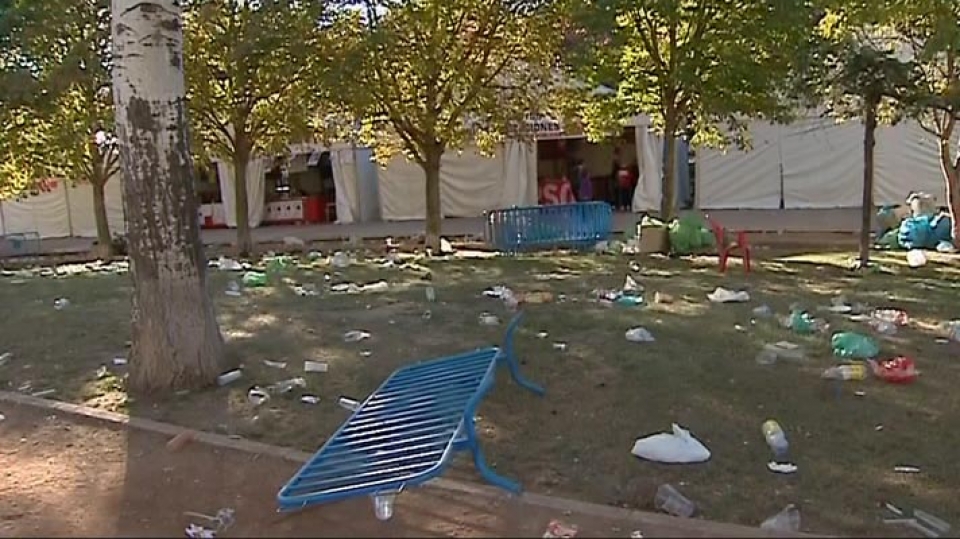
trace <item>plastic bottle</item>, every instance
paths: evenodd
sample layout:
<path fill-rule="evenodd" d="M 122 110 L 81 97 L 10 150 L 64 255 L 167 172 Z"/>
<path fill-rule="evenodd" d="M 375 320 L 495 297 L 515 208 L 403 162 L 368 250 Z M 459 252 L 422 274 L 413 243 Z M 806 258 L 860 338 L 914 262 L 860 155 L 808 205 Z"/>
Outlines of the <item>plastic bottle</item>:
<path fill-rule="evenodd" d="M 865 366 L 861 364 L 853 364 L 849 365 L 843 365 L 835 366 L 825 370 L 822 374 L 822 378 L 838 380 L 864 380 L 866 377 L 867 371 Z"/>
<path fill-rule="evenodd" d="M 428 286 L 425 290 L 425 294 L 427 302 L 435 302 L 436 300 L 436 295 L 435 290 L 432 286 Z"/>
<path fill-rule="evenodd" d="M 789 446 L 785 433 L 777 421 L 771 419 L 764 422 L 762 426 L 762 432 L 766 442 L 778 460 L 782 460 L 788 452 Z"/>

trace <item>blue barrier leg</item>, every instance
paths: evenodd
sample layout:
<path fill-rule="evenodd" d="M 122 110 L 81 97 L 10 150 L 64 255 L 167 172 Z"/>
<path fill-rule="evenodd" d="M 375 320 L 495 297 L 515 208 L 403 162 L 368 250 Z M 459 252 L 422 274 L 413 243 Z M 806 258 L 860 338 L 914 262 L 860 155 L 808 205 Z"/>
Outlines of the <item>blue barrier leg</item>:
<path fill-rule="evenodd" d="M 523 316 L 522 312 L 516 315 L 507 328 L 506 335 L 504 341 L 504 347 L 499 356 L 498 360 L 506 363 L 515 382 L 519 385 L 541 396 L 545 394 L 544 388 L 532 382 L 521 374 L 514 350 L 513 344 L 515 332 Z"/>
<path fill-rule="evenodd" d="M 475 406 L 469 406 L 464 416 L 464 427 L 466 438 L 463 443 L 464 448 L 469 448 L 472 454 L 475 466 L 482 477 L 491 484 L 515 494 L 519 494 L 523 491 L 520 484 L 505 477 L 497 473 L 488 466 L 479 446 L 475 428 L 474 420 L 476 411 Z"/>

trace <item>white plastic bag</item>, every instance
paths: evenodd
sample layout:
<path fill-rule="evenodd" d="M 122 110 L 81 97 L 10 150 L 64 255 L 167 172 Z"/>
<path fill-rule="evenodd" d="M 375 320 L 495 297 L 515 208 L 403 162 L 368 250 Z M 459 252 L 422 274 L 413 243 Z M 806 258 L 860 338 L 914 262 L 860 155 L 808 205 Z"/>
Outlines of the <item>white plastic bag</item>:
<path fill-rule="evenodd" d="M 640 327 L 635 327 L 625 332 L 625 337 L 628 341 L 638 343 L 646 343 L 653 342 L 656 340 L 653 336 L 646 328 Z"/>
<path fill-rule="evenodd" d="M 906 260 L 908 264 L 911 268 L 918 268 L 924 266 L 927 262 L 927 258 L 924 252 L 918 249 L 914 249 L 907 252 L 906 256 Z"/>
<path fill-rule="evenodd" d="M 689 431 L 674 423 L 672 427 L 673 433 L 661 433 L 638 439 L 630 453 L 640 458 L 662 463 L 697 463 L 709 460 L 711 453 L 702 443 L 691 435 Z"/>
<path fill-rule="evenodd" d="M 726 289 L 722 287 L 718 287 L 712 292 L 707 294 L 708 299 L 712 302 L 716 303 L 739 302 L 748 302 L 750 298 L 749 294 L 745 291 L 734 291 Z"/>

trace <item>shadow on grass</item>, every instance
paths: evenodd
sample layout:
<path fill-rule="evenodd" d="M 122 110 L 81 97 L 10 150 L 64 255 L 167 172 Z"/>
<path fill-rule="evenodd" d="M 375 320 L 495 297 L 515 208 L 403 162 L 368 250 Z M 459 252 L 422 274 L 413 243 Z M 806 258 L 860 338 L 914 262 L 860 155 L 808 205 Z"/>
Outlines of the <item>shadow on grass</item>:
<path fill-rule="evenodd" d="M 526 375 L 547 387 L 547 398 L 533 399 L 504 376 L 481 408 L 478 425 L 488 459 L 500 473 L 521 479 L 527 489 L 627 507 L 650 509 L 657 485 L 670 481 L 699 504 L 706 518 L 755 525 L 790 502 L 801 506 L 805 529 L 827 533 L 888 534 L 876 506 L 880 500 L 921 508 L 960 523 L 960 503 L 947 492 L 960 480 L 960 469 L 950 461 L 960 436 L 953 427 L 960 419 L 958 347 L 933 342 L 937 323 L 955 317 L 955 268 L 937 261 L 917 272 L 894 266 L 895 274 L 861 275 L 844 269 L 850 252 L 822 258 L 761 260 L 755 273 L 746 277 L 736 261 L 726 277 L 717 273 L 715 256 L 686 259 L 636 257 L 640 272 L 631 272 L 627 258 L 603 255 L 563 255 L 418 261 L 423 269 L 382 268 L 372 259 L 338 272 L 321 263 L 275 276 L 267 288 L 247 290 L 239 299 L 222 294 L 228 283 L 241 275 L 212 270 L 209 277 L 229 351 L 244 363 L 244 379 L 228 386 L 153 403 L 132 402 L 131 414 L 313 451 L 348 417 L 335 403 L 340 394 L 363 399 L 401 364 L 501 342 L 504 326 L 479 326 L 477 316 L 484 310 L 509 318 L 499 301 L 483 297 L 482 289 L 502 283 L 520 292 L 543 291 L 566 300 L 529 305 L 516 345 Z M 58 398 L 110 407 L 113 402 L 95 379 L 98 366 L 122 352 L 127 333 L 129 285 L 123 275 L 31 280 L 17 285 L 0 282 L 0 299 L 19 310 L 0 332 L 16 359 L 0 370 L 0 380 L 14 390 L 27 379 L 38 389 L 55 385 Z M 881 341 L 883 356 L 910 355 L 924 373 L 914 386 L 895 386 L 872 380 L 836 386 L 820 380 L 820 371 L 833 364 L 827 335 L 795 336 L 771 320 L 753 318 L 751 309 L 764 302 L 782 314 L 796 301 L 812 311 L 842 292 L 850 301 L 907 309 L 912 325 Z M 671 421 L 685 425 L 714 452 L 711 462 L 678 468 L 639 461 L 628 453 L 636 437 L 668 429 Z M 645 286 L 648 300 L 656 290 L 674 296 L 675 302 L 638 308 L 604 307 L 592 300 L 594 289 L 619 288 L 628 272 Z M 787 431 L 799 473 L 780 477 L 766 470 L 768 455 L 759 426 L 767 418 L 777 418 Z M 757 365 L 753 359 L 764 343 L 787 339 L 805 345 L 811 359 L 801 364 Z M 388 281 L 385 292 L 297 297 L 293 283 L 323 286 L 329 273 L 330 283 Z M 248 387 L 303 376 L 308 386 L 255 407 L 246 400 Z M 748 289 L 753 301 L 743 304 L 710 305 L 705 294 L 717 286 Z M 626 342 L 624 331 L 642 324 L 658 341 L 642 345 Z M 832 329 L 871 332 L 860 324 L 832 314 Z M 343 343 L 343 331 L 366 329 L 373 337 L 359 343 Z M 327 361 L 328 373 L 303 373 L 303 360 Z M 894 474 L 894 465 L 919 465 L 920 475 Z M 54 311 L 51 303 L 58 295 L 72 298 L 69 309 Z M 302 392 L 321 396 L 318 406 L 301 403 Z M 469 463 L 452 474 L 476 480 Z M 424 287 L 436 289 L 437 303 L 426 303 Z M 271 368 L 262 361 L 286 362 L 286 369 Z M 559 340 L 569 345 L 562 353 L 552 346 Z"/>

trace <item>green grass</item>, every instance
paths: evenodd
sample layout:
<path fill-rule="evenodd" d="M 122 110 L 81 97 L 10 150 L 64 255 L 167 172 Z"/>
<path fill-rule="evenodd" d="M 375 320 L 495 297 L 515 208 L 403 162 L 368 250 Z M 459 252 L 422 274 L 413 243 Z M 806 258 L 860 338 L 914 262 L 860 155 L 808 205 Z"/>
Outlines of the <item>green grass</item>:
<path fill-rule="evenodd" d="M 112 358 L 125 355 L 129 331 L 129 281 L 127 276 L 103 272 L 57 277 L 8 276 L 0 281 L 0 299 L 8 314 L 0 328 L 0 344 L 15 357 L 0 369 L 0 387 L 15 390 L 30 382 L 29 392 L 55 387 L 54 398 L 106 407 L 195 427 L 314 451 L 348 415 L 335 402 L 341 394 L 362 399 L 396 368 L 409 362 L 500 342 L 504 326 L 480 326 L 478 315 L 487 310 L 506 322 L 510 316 L 498 301 L 481 296 L 484 288 L 502 283 L 519 292 L 546 291 L 555 294 L 552 302 L 530 305 L 516 346 L 525 374 L 548 389 L 542 400 L 517 387 L 504 374 L 481 408 L 478 426 L 488 459 L 500 472 L 520 479 L 528 490 L 650 511 L 656 486 L 669 481 L 699 504 L 704 518 L 755 525 L 790 502 L 801 507 L 804 531 L 880 535 L 905 533 L 882 525 L 878 502 L 922 508 L 960 526 L 960 469 L 954 457 L 960 444 L 960 346 L 935 343 L 935 324 L 960 315 L 956 307 L 960 281 L 955 260 L 932 254 L 929 266 L 909 271 L 900 252 L 877 255 L 883 271 L 861 276 L 846 270 L 851 253 L 767 255 L 749 278 L 735 264 L 725 278 L 716 272 L 716 258 L 677 259 L 591 255 L 417 261 L 419 268 L 381 268 L 377 260 L 364 260 L 339 273 L 323 263 L 307 263 L 236 299 L 222 293 L 239 275 L 211 270 L 209 278 L 229 352 L 244 365 L 244 378 L 233 385 L 155 402 L 128 401 L 122 391 L 123 368 L 111 365 Z M 923 373 L 914 385 L 900 386 L 873 380 L 845 383 L 839 395 L 818 374 L 832 363 L 828 335 L 797 336 L 768 320 L 751 321 L 751 309 L 764 302 L 783 314 L 794 301 L 812 310 L 840 292 L 852 301 L 907 310 L 912 324 L 892 337 L 880 338 L 883 356 L 909 355 Z M 672 421 L 688 427 L 714 454 L 708 464 L 667 466 L 637 460 L 629 452 L 636 437 L 669 429 Z M 671 294 L 676 302 L 639 308 L 605 307 L 593 301 L 592 289 L 620 287 L 633 259 L 643 267 L 635 275 L 651 300 L 655 291 Z M 781 477 L 766 470 L 769 453 L 759 432 L 762 421 L 777 418 L 787 432 L 798 474 Z M 291 290 L 294 283 L 324 284 L 323 273 L 334 274 L 332 282 L 386 280 L 391 286 L 385 292 L 299 297 Z M 805 363 L 759 366 L 754 359 L 763 343 L 787 339 L 805 345 L 811 358 Z M 256 408 L 246 401 L 248 387 L 303 375 L 309 385 Z M 717 286 L 748 289 L 753 299 L 747 304 L 711 305 L 705 295 Z M 649 329 L 658 340 L 650 344 L 629 344 L 623 332 L 639 324 Z M 827 315 L 833 330 L 872 331 L 839 315 Z M 367 329 L 373 338 L 356 344 L 343 343 L 342 334 L 350 329 Z M 328 361 L 329 373 L 302 373 L 303 360 Z M 428 270 L 439 301 L 428 305 L 424 292 Z M 899 463 L 920 466 L 921 474 L 905 475 L 892 471 Z M 305 392 L 321 396 L 319 405 L 302 404 L 298 396 Z M 51 304 L 62 295 L 73 303 L 59 312 Z M 264 366 L 263 360 L 288 362 L 284 370 Z M 458 476 L 474 478 L 467 464 L 453 472 Z M 113 375 L 97 378 L 100 365 L 107 365 Z M 569 343 L 566 352 L 553 349 L 554 341 Z"/>

